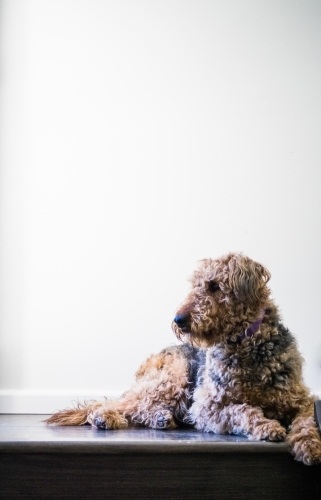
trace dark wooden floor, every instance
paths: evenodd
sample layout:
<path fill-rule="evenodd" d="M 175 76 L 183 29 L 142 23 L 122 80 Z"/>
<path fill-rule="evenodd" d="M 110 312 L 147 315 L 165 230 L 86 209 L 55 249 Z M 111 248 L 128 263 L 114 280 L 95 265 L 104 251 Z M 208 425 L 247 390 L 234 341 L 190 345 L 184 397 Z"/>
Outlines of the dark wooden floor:
<path fill-rule="evenodd" d="M 172 431 L 158 431 L 136 428 L 123 431 L 97 431 L 88 426 L 78 427 L 48 427 L 40 421 L 46 416 L 32 415 L 0 415 L 0 498 L 63 499 L 97 499 L 101 498 L 116 499 L 224 499 L 270 500 L 321 499 L 321 466 L 308 467 L 294 461 L 284 443 L 252 442 L 242 437 L 210 435 L 188 430 Z"/>

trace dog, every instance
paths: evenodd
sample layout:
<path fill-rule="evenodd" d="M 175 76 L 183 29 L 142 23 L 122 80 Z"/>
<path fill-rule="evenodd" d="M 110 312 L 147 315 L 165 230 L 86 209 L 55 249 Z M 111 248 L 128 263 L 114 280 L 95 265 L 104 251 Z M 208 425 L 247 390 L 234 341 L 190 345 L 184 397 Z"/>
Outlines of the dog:
<path fill-rule="evenodd" d="M 77 407 L 56 412 L 45 421 L 49 424 L 62 425 L 82 425 L 88 423 L 98 429 L 120 429 L 132 424 L 163 430 L 189 425 L 203 432 L 244 435 L 256 440 L 282 441 L 286 438 L 295 459 L 309 465 L 321 462 L 321 440 L 313 415 L 314 397 L 304 383 L 302 376 L 302 359 L 293 335 L 283 324 L 277 307 L 271 298 L 268 284 L 271 275 L 266 268 L 242 254 L 231 253 L 215 260 L 203 259 L 191 278 L 191 291 L 177 312 L 172 324 L 175 335 L 183 343 L 163 349 L 159 354 L 150 356 L 137 370 L 135 384 L 118 399 L 101 402 L 78 403 Z"/>

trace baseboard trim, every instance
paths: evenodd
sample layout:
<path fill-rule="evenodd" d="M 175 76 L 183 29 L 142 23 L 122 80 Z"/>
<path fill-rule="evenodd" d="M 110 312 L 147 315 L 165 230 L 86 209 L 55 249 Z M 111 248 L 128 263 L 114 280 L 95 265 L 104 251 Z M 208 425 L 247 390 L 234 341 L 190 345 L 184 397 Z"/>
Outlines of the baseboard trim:
<path fill-rule="evenodd" d="M 124 390 L 114 391 L 108 391 L 104 393 L 100 391 L 87 391 L 67 390 L 63 391 L 53 390 L 48 391 L 32 390 L 0 390 L 0 413 L 17 414 L 48 414 L 60 409 L 74 406 L 79 402 L 94 400 L 115 399 L 121 396 Z M 317 397 L 321 400 L 321 390 L 315 393 Z"/>
<path fill-rule="evenodd" d="M 104 393 L 99 391 L 81 391 L 73 390 L 57 391 L 51 390 L 47 391 L 33 390 L 0 390 L 0 413 L 21 414 L 46 414 L 51 413 L 59 409 L 75 406 L 79 402 L 93 400 L 116 399 L 124 392 L 123 390 L 115 391 L 108 391 Z"/>

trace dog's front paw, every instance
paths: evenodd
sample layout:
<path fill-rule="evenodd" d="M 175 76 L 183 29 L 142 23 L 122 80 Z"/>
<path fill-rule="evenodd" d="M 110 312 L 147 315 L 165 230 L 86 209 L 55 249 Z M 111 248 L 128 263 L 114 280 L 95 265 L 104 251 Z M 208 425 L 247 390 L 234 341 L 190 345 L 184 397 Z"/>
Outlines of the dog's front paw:
<path fill-rule="evenodd" d="M 289 440 L 291 448 L 291 451 L 294 456 L 295 460 L 301 461 L 306 465 L 312 465 L 317 464 L 321 462 L 321 442 L 318 437 L 308 436 L 300 436 L 302 437 L 291 436 Z"/>
<path fill-rule="evenodd" d="M 321 462 L 321 441 L 319 432 L 313 417 L 311 416 L 300 416 L 295 420 L 290 428 L 287 440 L 290 447 L 291 451 L 295 458 L 295 460 L 301 461 L 307 465 L 313 465 Z"/>
<path fill-rule="evenodd" d="M 302 461 L 306 465 L 313 465 L 321 462 L 321 444 L 319 440 L 307 439 L 304 438 L 294 443 L 292 450 L 295 460 Z"/>
<path fill-rule="evenodd" d="M 257 425 L 252 433 L 254 438 L 260 440 L 279 441 L 283 441 L 286 436 L 286 430 L 278 421 L 274 420 L 268 420 L 263 423 Z"/>

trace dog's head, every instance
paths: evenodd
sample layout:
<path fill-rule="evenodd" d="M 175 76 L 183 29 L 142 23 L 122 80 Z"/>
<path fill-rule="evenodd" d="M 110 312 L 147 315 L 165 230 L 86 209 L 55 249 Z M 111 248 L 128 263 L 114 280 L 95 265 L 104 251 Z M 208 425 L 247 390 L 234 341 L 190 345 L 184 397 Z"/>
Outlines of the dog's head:
<path fill-rule="evenodd" d="M 194 273 L 191 279 L 192 289 L 186 300 L 178 310 L 173 322 L 173 330 L 178 338 L 193 342 L 203 347 L 207 347 L 226 340 L 230 337 L 241 332 L 242 328 L 246 328 L 259 317 L 262 310 L 266 307 L 270 292 L 267 283 L 270 278 L 270 273 L 260 264 L 241 254 L 231 253 L 217 260 L 207 259 L 202 260 L 199 267 Z"/>

